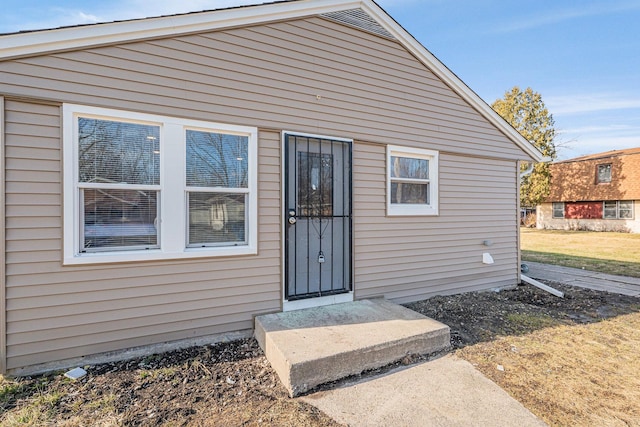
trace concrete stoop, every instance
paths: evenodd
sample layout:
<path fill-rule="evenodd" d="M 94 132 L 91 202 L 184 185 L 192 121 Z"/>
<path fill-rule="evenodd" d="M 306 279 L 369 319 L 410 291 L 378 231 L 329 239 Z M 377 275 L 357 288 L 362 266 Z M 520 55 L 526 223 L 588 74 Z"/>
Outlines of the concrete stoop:
<path fill-rule="evenodd" d="M 382 299 L 372 299 L 260 316 L 255 318 L 255 336 L 267 358 L 292 397 L 302 394 L 319 385 L 388 365 L 401 359 L 410 354 L 429 354 L 447 349 L 450 345 L 450 334 L 448 326 L 401 306 Z"/>

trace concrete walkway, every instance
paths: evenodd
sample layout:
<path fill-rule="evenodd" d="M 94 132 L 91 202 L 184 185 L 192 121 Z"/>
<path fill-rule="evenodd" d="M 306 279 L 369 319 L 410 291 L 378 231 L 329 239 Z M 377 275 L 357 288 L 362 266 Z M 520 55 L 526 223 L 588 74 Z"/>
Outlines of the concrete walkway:
<path fill-rule="evenodd" d="M 335 389 L 319 392 L 299 398 L 316 407 L 338 422 L 351 427 L 373 427 L 383 426 L 406 427 L 463 427 L 472 426 L 513 427 L 539 427 L 547 425 L 467 362 L 452 355 L 447 355 L 442 358 L 343 385 Z"/>
<path fill-rule="evenodd" d="M 445 427 L 472 426 L 544 426 L 545 424 L 493 382 L 488 379 L 467 362 L 450 354 L 436 360 L 398 369 L 387 373 L 346 383 L 334 389 L 313 393 L 300 399 L 318 408 L 337 421 L 351 427 L 384 426 L 422 426 Z M 530 269 L 527 275 L 532 278 L 557 282 L 570 285 L 640 297 L 640 279 L 593 272 L 584 270 L 530 262 L 526 262 Z"/>
<path fill-rule="evenodd" d="M 640 296 L 640 278 L 612 275 L 579 269 L 524 261 L 530 267 L 527 276 L 536 279 L 547 280 L 561 283 L 569 285 L 633 296 Z"/>

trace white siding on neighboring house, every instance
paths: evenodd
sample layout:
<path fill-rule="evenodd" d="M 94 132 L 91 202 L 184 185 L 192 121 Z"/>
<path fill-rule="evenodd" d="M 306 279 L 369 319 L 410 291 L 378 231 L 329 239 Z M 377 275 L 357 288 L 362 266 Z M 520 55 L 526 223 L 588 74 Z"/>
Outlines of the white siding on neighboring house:
<path fill-rule="evenodd" d="M 640 233 L 640 212 L 637 210 L 640 209 L 640 200 L 633 201 L 634 208 L 633 219 L 577 219 L 553 218 L 553 203 L 543 203 L 537 207 L 536 216 L 536 225 L 538 229 L 566 230 L 582 230 L 624 232 Z"/>
<path fill-rule="evenodd" d="M 405 302 L 430 295 L 513 284 L 517 281 L 516 162 L 527 155 L 404 49 L 400 43 L 317 17 L 309 19 L 46 55 L 0 62 L 0 93 L 6 97 L 6 223 L 7 368 L 15 370 L 25 366 L 166 341 L 251 328 L 254 315 L 281 310 L 281 130 L 354 138 L 354 187 L 355 297 L 383 296 Z M 60 106 L 64 102 L 260 128 L 258 140 L 259 255 L 255 256 L 75 266 L 62 266 L 62 148 Z M 388 218 L 385 212 L 385 144 L 440 150 L 440 217 Z M 490 265 L 481 264 L 482 252 L 490 252 L 497 263 Z M 482 246 L 482 240 L 493 240 L 491 248 Z"/>

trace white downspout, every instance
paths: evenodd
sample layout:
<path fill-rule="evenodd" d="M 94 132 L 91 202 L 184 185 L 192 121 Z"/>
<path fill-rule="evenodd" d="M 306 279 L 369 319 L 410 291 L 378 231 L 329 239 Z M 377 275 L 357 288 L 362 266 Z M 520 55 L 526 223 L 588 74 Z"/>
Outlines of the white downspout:
<path fill-rule="evenodd" d="M 530 174 L 533 172 L 535 164 L 535 162 L 529 162 L 529 165 L 526 170 L 520 173 L 520 179 L 521 179 Z M 541 161 L 544 162 L 547 160 L 547 158 L 546 158 Z"/>

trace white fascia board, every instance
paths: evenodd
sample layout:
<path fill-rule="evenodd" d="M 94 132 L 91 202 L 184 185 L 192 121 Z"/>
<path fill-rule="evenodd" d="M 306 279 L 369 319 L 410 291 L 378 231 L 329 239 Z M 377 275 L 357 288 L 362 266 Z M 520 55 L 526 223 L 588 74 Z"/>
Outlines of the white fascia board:
<path fill-rule="evenodd" d="M 533 160 L 537 162 L 543 161 L 543 154 L 529 142 L 497 113 L 459 78 L 432 54 L 409 33 L 372 0 L 362 0 L 361 8 L 376 20 L 382 26 L 398 40 L 417 58 L 465 100 L 471 104 L 481 114 L 525 152 L 531 158 L 521 160 Z"/>
<path fill-rule="evenodd" d="M 361 6 L 361 0 L 304 0 L 298 1 L 266 4 L 178 15 L 90 25 L 11 34 L 0 37 L 0 61 L 15 58 L 90 47 L 164 37 L 174 35 L 188 34 L 297 18 L 357 8 Z"/>

